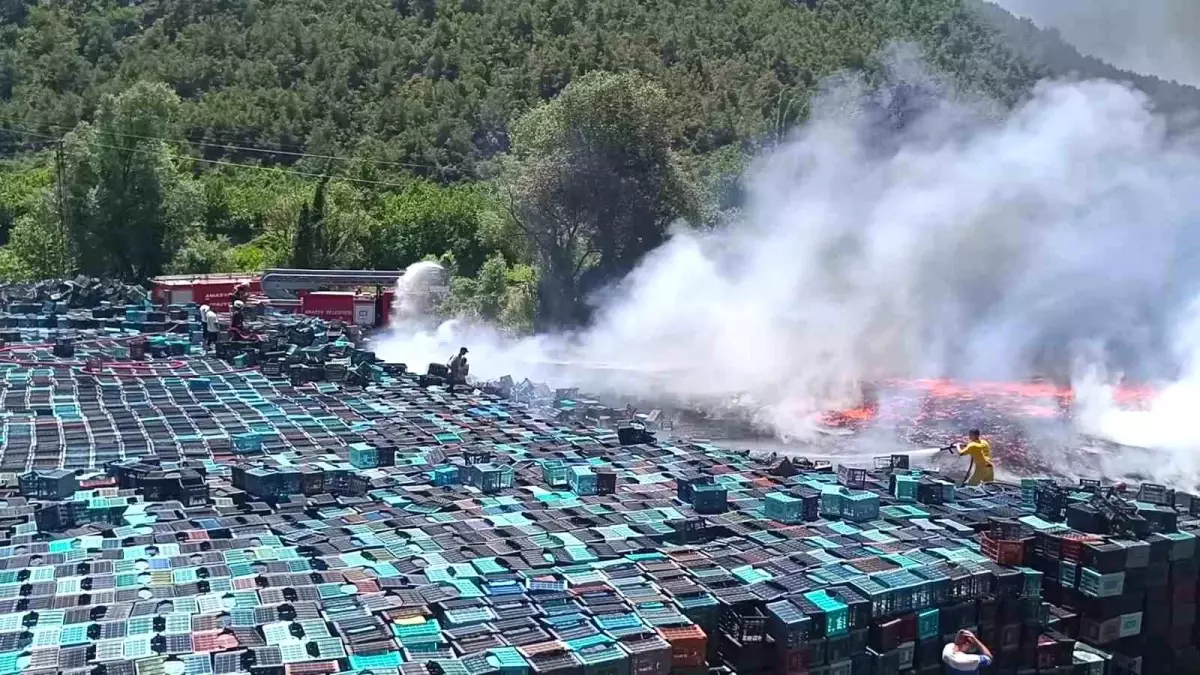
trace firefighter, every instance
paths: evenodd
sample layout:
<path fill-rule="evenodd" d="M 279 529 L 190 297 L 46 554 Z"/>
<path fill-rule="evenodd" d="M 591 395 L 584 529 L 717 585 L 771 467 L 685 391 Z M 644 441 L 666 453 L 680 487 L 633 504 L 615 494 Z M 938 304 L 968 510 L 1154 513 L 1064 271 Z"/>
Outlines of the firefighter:
<path fill-rule="evenodd" d="M 249 286 L 245 283 L 238 283 L 235 287 L 231 297 L 231 307 L 234 303 L 241 302 L 245 302 L 249 296 Z"/>
<path fill-rule="evenodd" d="M 465 347 L 461 347 L 457 355 L 452 358 L 447 365 L 449 373 L 447 380 L 448 389 L 452 394 L 455 386 L 459 384 L 465 385 L 467 376 L 469 373 L 469 364 L 467 359 L 468 349 Z"/>
<path fill-rule="evenodd" d="M 243 311 L 244 305 L 243 301 L 239 300 L 235 300 L 232 304 L 231 326 L 231 330 L 240 335 L 244 332 L 244 315 Z"/>
<path fill-rule="evenodd" d="M 972 461 L 972 472 L 964 484 L 971 485 L 977 485 L 981 483 L 994 481 L 994 466 L 992 461 L 990 444 L 987 440 L 982 438 L 979 429 L 971 429 L 968 433 L 968 441 L 966 445 L 959 444 L 951 448 L 960 456 L 969 456 Z"/>

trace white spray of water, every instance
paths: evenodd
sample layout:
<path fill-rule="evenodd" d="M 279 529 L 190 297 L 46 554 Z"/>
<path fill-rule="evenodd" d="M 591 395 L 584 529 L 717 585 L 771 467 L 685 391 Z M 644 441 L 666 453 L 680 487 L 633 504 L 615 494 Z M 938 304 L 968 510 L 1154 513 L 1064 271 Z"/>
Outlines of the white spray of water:
<path fill-rule="evenodd" d="M 461 342 L 472 348 L 472 374 L 488 377 L 510 374 L 595 390 L 684 399 L 737 400 L 782 436 L 806 435 L 811 412 L 855 399 L 859 382 L 889 377 L 1017 378 L 1068 367 L 1078 345 L 1100 345 L 1092 365 L 1145 373 L 1180 363 L 1162 350 L 1183 310 L 1200 287 L 1200 270 L 1191 262 L 1200 251 L 1200 155 L 1180 140 L 1168 138 L 1143 96 L 1123 86 L 1107 82 L 1042 83 L 1028 102 L 1006 115 L 918 81 L 923 93 L 899 130 L 886 112 L 901 106 L 892 88 L 876 94 L 844 82 L 817 101 L 811 121 L 789 142 L 761 159 L 746 175 L 749 200 L 740 223 L 708 232 L 680 228 L 607 298 L 591 328 L 578 335 L 511 340 L 485 328 L 453 323 L 431 333 L 394 335 L 379 351 L 414 363 L 445 360 Z M 1175 405 L 1165 393 L 1157 417 L 1135 433 L 1158 446 L 1200 447 L 1200 434 L 1175 438 L 1147 436 L 1162 423 L 1177 424 Z M 1095 431 L 1115 437 L 1116 410 L 1097 387 L 1083 393 Z M 1194 348 L 1187 354 L 1200 355 L 1200 330 L 1190 327 L 1174 336 Z M 1184 382 L 1200 382 L 1200 356 L 1183 370 Z M 1169 474 L 1188 473 L 1176 463 Z"/>
<path fill-rule="evenodd" d="M 439 263 L 428 261 L 422 261 L 409 266 L 398 280 L 393 301 L 391 320 L 392 325 L 401 330 L 412 332 L 414 328 L 424 328 L 433 309 L 435 295 L 438 289 L 448 284 L 448 273 Z"/>

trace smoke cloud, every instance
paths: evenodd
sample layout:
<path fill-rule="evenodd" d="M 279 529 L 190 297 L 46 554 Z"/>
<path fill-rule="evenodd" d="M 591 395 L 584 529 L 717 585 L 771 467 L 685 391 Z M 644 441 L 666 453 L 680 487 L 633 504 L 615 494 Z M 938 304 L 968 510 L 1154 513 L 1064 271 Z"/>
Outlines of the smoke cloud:
<path fill-rule="evenodd" d="M 1069 42 L 1082 52 L 1109 62 L 1119 68 L 1195 86 L 1200 85 L 1200 41 L 1196 40 L 1195 30 L 1200 24 L 1200 5 L 1192 0 L 1158 0 L 1154 2 L 1130 2 L 1126 0 L 990 0 L 1016 15 L 1027 18 L 1042 27 L 1055 29 Z"/>
<path fill-rule="evenodd" d="M 1187 139 L 1171 138 L 1140 92 L 1109 82 L 1043 82 L 1025 104 L 1009 112 L 952 92 L 900 61 L 893 69 L 891 85 L 871 90 L 850 79 L 833 83 L 815 105 L 811 121 L 789 141 L 759 159 L 744 177 L 749 198 L 738 223 L 710 231 L 681 227 L 606 297 L 591 328 L 578 334 L 511 340 L 482 327 L 451 322 L 430 333 L 400 330 L 378 350 L 419 367 L 424 360 L 444 362 L 461 343 L 471 347 L 473 376 L 524 376 L 592 391 L 741 405 L 782 437 L 809 434 L 811 412 L 858 401 L 859 383 L 893 377 L 1018 378 L 1044 374 L 1079 378 L 1089 430 L 1125 443 L 1188 449 L 1200 448 L 1200 434 L 1163 432 L 1162 422 L 1184 427 L 1187 404 L 1200 401 L 1200 320 L 1186 320 L 1200 290 L 1200 269 L 1193 262 L 1200 251 L 1200 156 Z M 1119 375 L 1178 381 L 1151 411 L 1131 422 L 1104 391 Z"/>

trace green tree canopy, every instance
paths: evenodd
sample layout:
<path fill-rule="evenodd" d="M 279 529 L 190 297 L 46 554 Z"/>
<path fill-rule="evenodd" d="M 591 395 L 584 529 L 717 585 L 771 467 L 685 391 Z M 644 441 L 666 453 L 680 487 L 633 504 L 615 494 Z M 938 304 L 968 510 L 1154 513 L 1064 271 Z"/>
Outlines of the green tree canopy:
<path fill-rule="evenodd" d="M 161 84 L 141 83 L 116 96 L 106 96 L 102 101 L 94 124 L 82 123 L 64 140 L 69 156 L 64 188 L 69 197 L 67 230 L 77 265 L 84 273 L 128 279 L 140 279 L 160 273 L 191 224 L 192 211 L 186 203 L 190 186 L 182 185 L 190 180 L 179 169 L 180 160 L 174 159 L 164 139 L 172 137 L 172 123 L 178 108 L 178 96 Z"/>
<path fill-rule="evenodd" d="M 572 324 L 587 318 L 581 299 L 588 291 L 631 272 L 644 254 L 663 242 L 668 224 L 680 218 L 694 218 L 698 213 L 698 195 L 671 148 L 676 136 L 669 110 L 669 100 L 664 89 L 633 73 L 619 74 L 593 73 L 570 85 L 554 100 L 527 113 L 514 125 L 512 161 L 505 179 L 510 188 L 514 218 L 525 233 L 544 271 L 540 296 L 545 320 Z"/>

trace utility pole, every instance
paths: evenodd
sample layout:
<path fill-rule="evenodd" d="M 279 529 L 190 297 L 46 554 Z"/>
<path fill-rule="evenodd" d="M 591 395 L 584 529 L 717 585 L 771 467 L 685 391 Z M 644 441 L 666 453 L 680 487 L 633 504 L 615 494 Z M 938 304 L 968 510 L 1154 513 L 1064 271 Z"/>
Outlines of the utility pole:
<path fill-rule="evenodd" d="M 64 191 L 65 177 L 65 167 L 63 147 L 63 141 L 61 137 L 57 142 L 55 155 L 57 192 L 57 206 L 58 210 L 61 244 L 59 255 L 60 269 L 65 276 L 67 270 L 67 245 L 66 208 Z"/>

